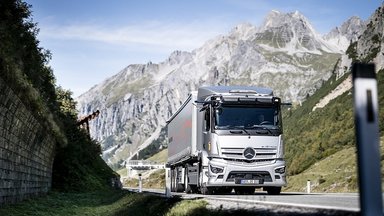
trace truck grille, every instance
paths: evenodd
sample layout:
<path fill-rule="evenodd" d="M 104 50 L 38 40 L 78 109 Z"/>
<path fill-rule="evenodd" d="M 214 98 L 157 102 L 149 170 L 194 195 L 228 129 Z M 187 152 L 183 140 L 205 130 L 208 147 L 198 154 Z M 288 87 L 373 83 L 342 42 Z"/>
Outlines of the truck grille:
<path fill-rule="evenodd" d="M 254 157 L 251 159 L 248 160 L 255 161 L 268 161 L 276 159 L 277 149 L 278 148 L 254 148 L 255 152 L 256 152 Z M 243 154 L 245 149 L 246 148 L 221 148 L 221 152 L 223 156 L 229 159 L 239 159 L 243 160 L 246 159 Z"/>
<path fill-rule="evenodd" d="M 276 159 L 255 159 L 251 160 L 247 159 L 239 159 L 227 158 L 223 158 L 224 160 L 231 161 L 237 163 L 247 164 L 258 165 L 263 165 L 275 163 Z"/>
<path fill-rule="evenodd" d="M 229 182 L 234 182 L 236 178 L 237 179 L 250 179 L 259 180 L 263 180 L 263 182 L 272 182 L 272 179 L 270 174 L 266 171 L 233 171 L 229 173 L 227 178 L 226 181 Z"/>

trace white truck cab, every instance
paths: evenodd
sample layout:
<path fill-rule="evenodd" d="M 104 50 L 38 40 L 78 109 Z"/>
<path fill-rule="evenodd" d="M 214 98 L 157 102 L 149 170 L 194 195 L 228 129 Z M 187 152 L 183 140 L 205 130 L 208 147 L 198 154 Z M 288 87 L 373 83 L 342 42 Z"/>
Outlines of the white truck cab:
<path fill-rule="evenodd" d="M 221 193 L 229 193 L 234 189 L 237 194 L 253 194 L 256 188 L 262 188 L 270 194 L 279 194 L 282 186 L 286 186 L 286 167 L 284 157 L 284 150 L 281 111 L 281 100 L 273 95 L 273 90 L 266 88 L 235 86 L 210 86 L 199 88 L 197 92 L 192 92 L 181 107 L 168 121 L 168 165 L 171 169 L 171 191 L 200 192 L 204 194 Z"/>

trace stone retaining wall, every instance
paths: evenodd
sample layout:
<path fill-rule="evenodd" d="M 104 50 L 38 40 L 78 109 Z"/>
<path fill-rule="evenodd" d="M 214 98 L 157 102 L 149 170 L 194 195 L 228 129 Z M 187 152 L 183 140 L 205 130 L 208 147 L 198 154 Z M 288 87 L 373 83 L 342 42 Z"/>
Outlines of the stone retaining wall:
<path fill-rule="evenodd" d="M 47 193 L 51 189 L 52 173 L 52 167 L 54 158 L 55 146 L 55 142 L 51 135 L 47 134 L 47 130 L 40 124 L 33 115 L 12 90 L 0 78 L 0 206 L 7 203 L 13 203 L 36 196 Z"/>

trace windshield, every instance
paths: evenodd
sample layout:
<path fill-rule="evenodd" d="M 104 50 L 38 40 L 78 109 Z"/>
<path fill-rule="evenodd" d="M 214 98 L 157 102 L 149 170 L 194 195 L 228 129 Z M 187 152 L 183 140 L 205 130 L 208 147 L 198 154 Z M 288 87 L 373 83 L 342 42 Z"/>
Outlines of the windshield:
<path fill-rule="evenodd" d="M 222 129 L 245 128 L 251 129 L 253 128 L 257 128 L 261 126 L 273 128 L 278 128 L 275 126 L 280 126 L 279 117 L 279 112 L 277 106 L 263 107 L 249 106 L 227 105 L 223 105 L 215 109 L 215 129 Z"/>

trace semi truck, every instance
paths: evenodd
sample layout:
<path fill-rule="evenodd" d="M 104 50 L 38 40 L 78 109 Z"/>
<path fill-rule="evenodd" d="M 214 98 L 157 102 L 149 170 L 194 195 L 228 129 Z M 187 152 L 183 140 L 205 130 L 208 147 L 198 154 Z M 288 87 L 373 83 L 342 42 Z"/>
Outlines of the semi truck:
<path fill-rule="evenodd" d="M 167 166 L 169 170 L 170 191 L 177 192 L 212 194 L 225 194 L 233 191 L 237 194 L 253 194 L 256 188 L 261 188 L 272 196 L 280 194 L 282 187 L 286 185 L 286 165 L 284 157 L 283 130 L 282 126 L 281 107 L 282 103 L 279 97 L 274 96 L 272 89 L 267 88 L 244 86 L 205 86 L 191 92 L 188 97 L 178 110 L 173 114 L 167 122 L 168 140 L 168 155 Z"/>

